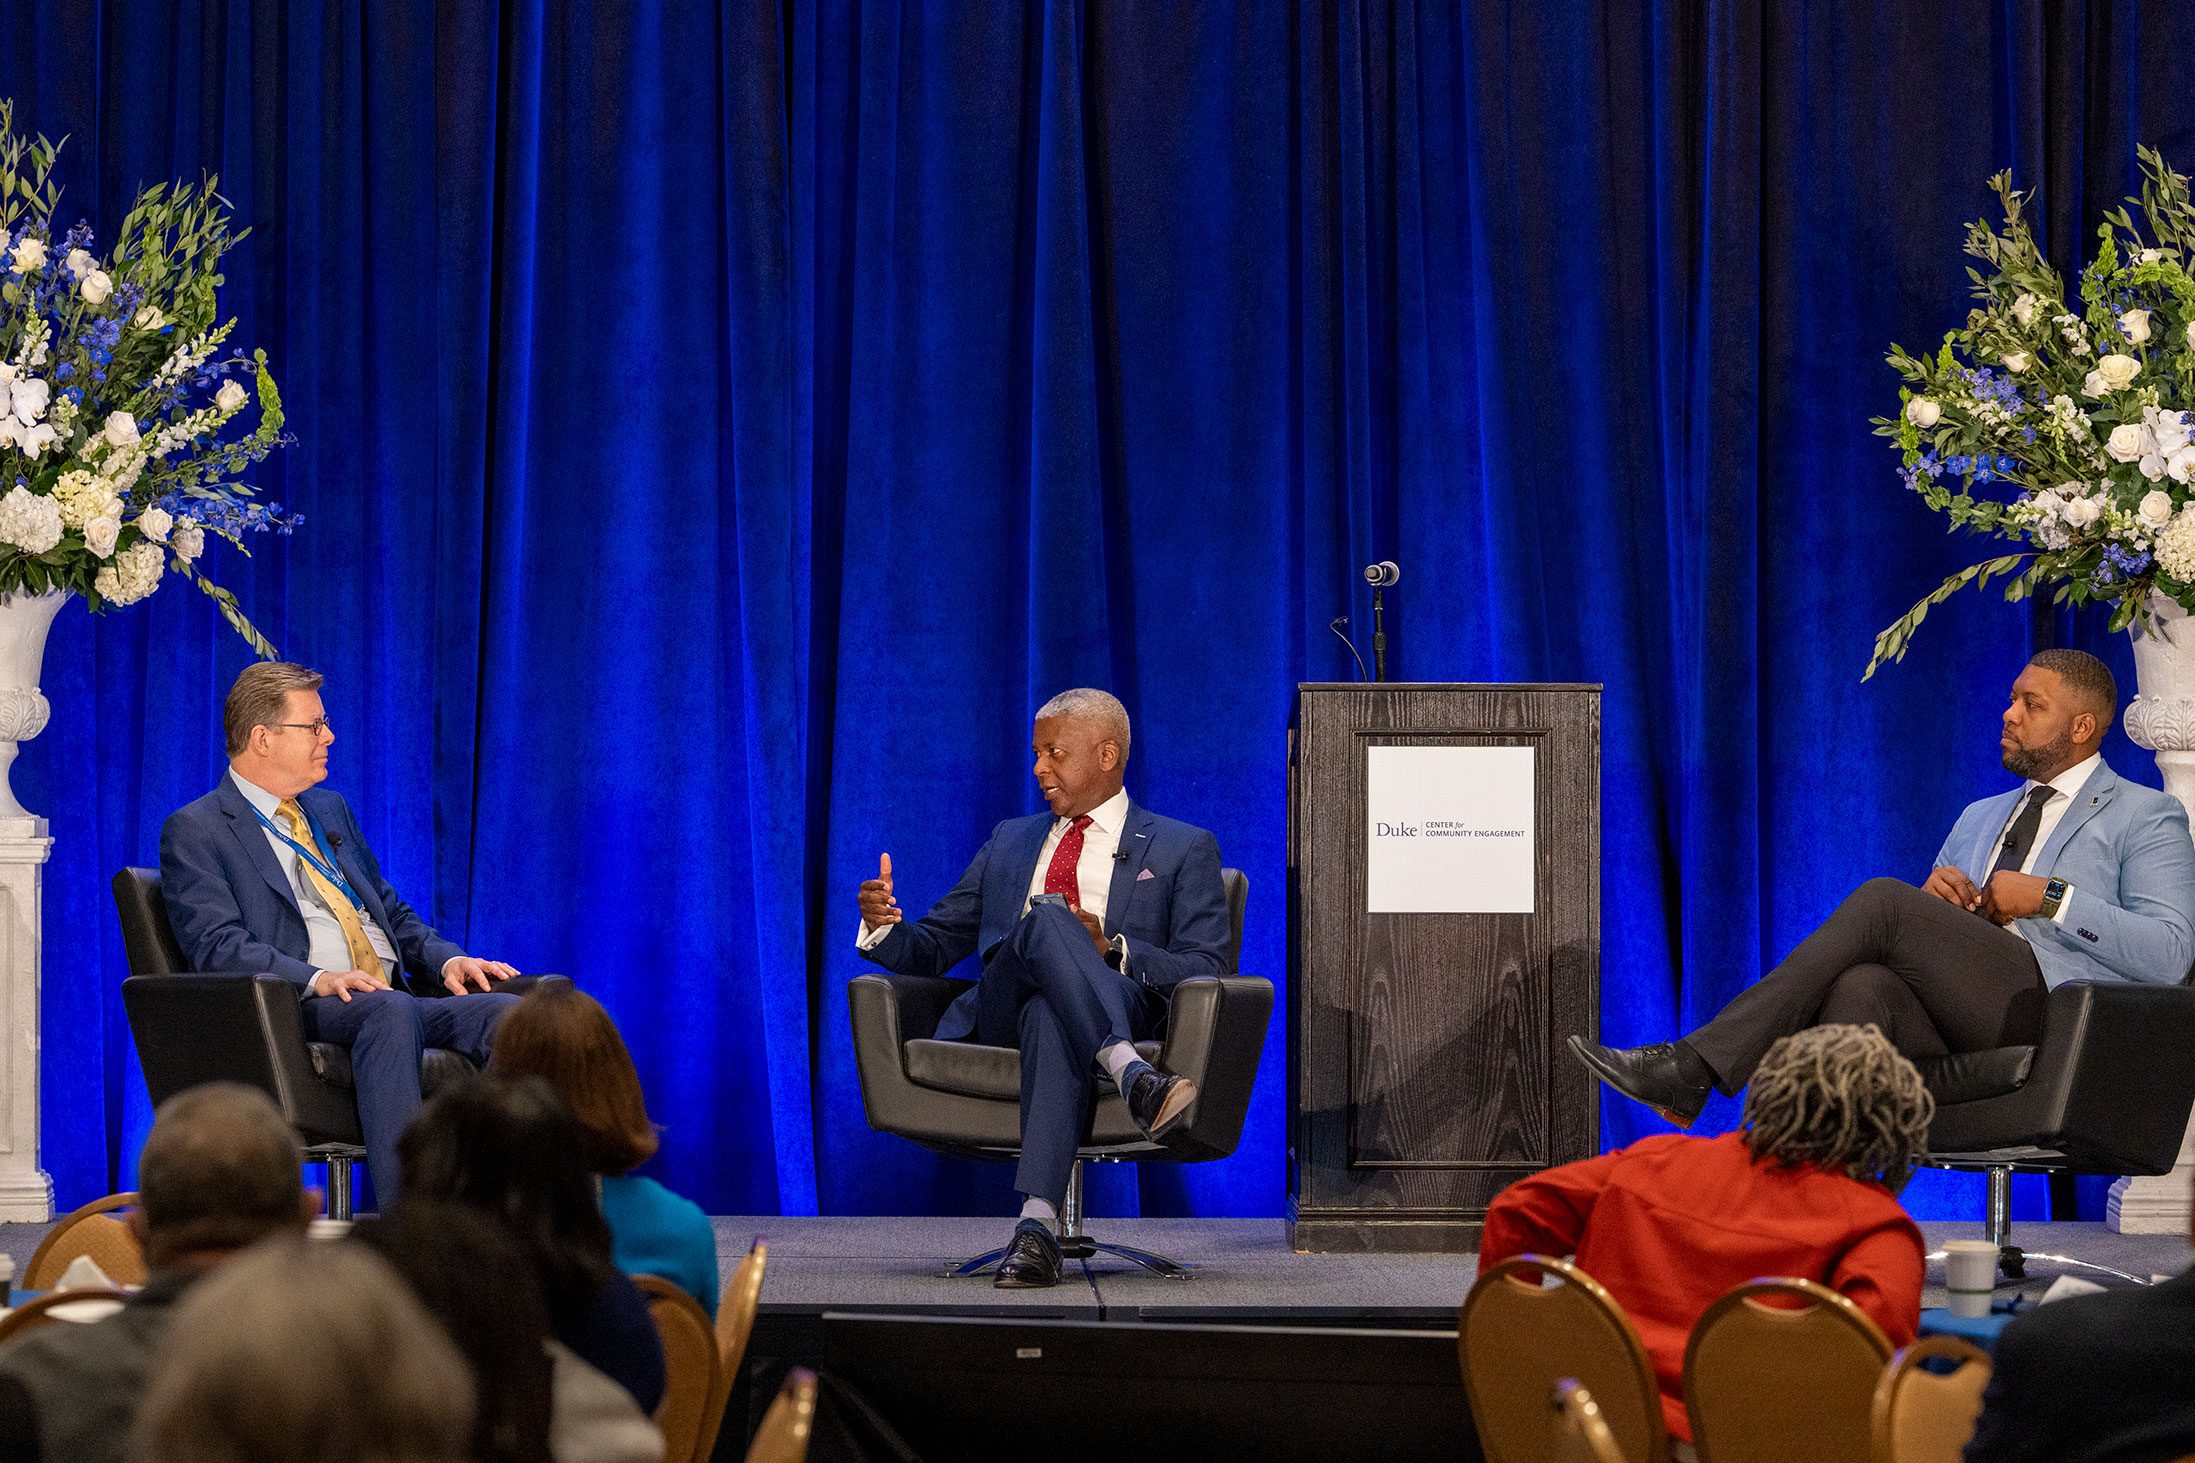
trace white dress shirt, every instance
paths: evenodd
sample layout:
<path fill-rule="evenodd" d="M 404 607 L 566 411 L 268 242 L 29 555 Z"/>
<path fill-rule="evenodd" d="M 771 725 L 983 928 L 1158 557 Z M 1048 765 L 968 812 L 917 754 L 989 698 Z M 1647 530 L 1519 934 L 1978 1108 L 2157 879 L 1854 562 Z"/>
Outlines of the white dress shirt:
<path fill-rule="evenodd" d="M 2044 804 L 2035 836 L 2018 871 L 2024 874 L 2032 873 L 2039 854 L 2069 810 L 2102 759 L 2100 751 L 2058 775 L 2047 784 L 2054 791 Z M 2032 792 L 2043 784 L 2030 780 L 2024 783 L 2012 814 L 1992 848 L 1989 867 L 1994 868 L 2014 825 L 2021 815 Z M 2062 926 L 2067 912 L 2068 901 L 2062 901 L 2054 920 Z M 2005 927 L 2020 934 L 2016 921 Z"/>
<path fill-rule="evenodd" d="M 1130 801 L 1124 788 L 1089 812 L 1091 822 L 1083 830 L 1083 847 L 1076 866 L 1077 904 L 1102 924 L 1105 918 L 1116 859 Z M 1056 850 L 1072 824 L 1070 818 L 1056 818 L 1039 853 L 1021 912 L 1026 914 L 1035 895 L 1044 892 L 1046 877 Z M 889 924 L 872 929 L 863 921 L 857 937 L 857 949 L 873 949 L 893 927 Z M 1124 936 L 1115 934 L 1110 943 L 1117 968 L 1127 973 L 1127 945 Z"/>
<path fill-rule="evenodd" d="M 262 831 L 289 881 L 298 908 L 307 926 L 309 942 L 307 961 L 319 972 L 343 972 L 354 968 L 349 946 L 340 924 L 302 868 L 302 857 L 293 845 L 264 826 Z M 357 912 L 370 944 L 383 961 L 385 975 L 393 987 L 400 971 L 397 953 L 387 935 L 363 908 Z M 240 792 L 259 812 L 279 828 L 288 826 L 277 812 L 282 799 L 241 777 L 232 767 L 230 777 Z"/>

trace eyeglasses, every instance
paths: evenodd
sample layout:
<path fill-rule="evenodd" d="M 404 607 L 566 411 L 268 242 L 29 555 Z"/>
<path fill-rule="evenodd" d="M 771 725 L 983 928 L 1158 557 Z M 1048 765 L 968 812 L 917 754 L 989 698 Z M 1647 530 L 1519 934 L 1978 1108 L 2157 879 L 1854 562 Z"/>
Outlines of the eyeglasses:
<path fill-rule="evenodd" d="M 328 718 L 322 717 L 307 723 L 261 723 L 271 729 L 300 729 L 309 731 L 316 737 L 329 730 L 330 724 Z"/>

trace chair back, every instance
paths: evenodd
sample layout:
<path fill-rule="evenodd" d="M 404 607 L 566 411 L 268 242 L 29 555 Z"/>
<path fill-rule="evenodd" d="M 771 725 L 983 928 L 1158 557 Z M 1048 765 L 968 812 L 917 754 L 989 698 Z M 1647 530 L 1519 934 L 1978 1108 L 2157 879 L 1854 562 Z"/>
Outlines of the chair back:
<path fill-rule="evenodd" d="M 1248 876 L 1240 869 L 1224 867 L 1220 870 L 1223 887 L 1229 908 L 1230 928 L 1230 942 L 1227 953 L 1225 972 L 1231 974 L 1238 972 L 1246 914 Z"/>
<path fill-rule="evenodd" d="M 1625 1463 L 1624 1456 L 1613 1434 L 1588 1391 L 1573 1379 L 1564 1379 L 1557 1387 L 1552 1401 L 1559 1418 L 1556 1455 L 1560 1463 Z"/>
<path fill-rule="evenodd" d="M 740 1262 L 721 1293 L 713 1335 L 718 1357 L 717 1389 L 709 1406 L 695 1455 L 698 1461 L 713 1457 L 730 1392 L 736 1385 L 744 1354 L 755 1323 L 764 1265 L 767 1257 L 767 1242 L 758 1238 L 750 1251 Z"/>
<path fill-rule="evenodd" d="M 1741 1284 L 1712 1304 L 1695 1325 L 1686 1348 L 1682 1385 L 1701 1463 L 1868 1463 L 1872 1453 L 1871 1421 L 1874 1387 L 1893 1350 L 1884 1334 L 1854 1303 L 1824 1285 L 1805 1279 L 1771 1278 Z"/>
<path fill-rule="evenodd" d="M 186 973 L 191 969 L 169 922 L 158 868 L 126 867 L 119 870 L 110 882 L 118 914 L 128 967 L 132 975 L 158 975 Z"/>
<path fill-rule="evenodd" d="M 18 1284 L 24 1290 L 41 1291 L 53 1289 L 70 1264 L 80 1257 L 89 1256 L 116 1286 L 140 1286 L 147 1280 L 147 1269 L 140 1245 L 126 1224 L 110 1212 L 136 1206 L 139 1195 L 129 1192 L 106 1196 L 80 1208 L 56 1224 L 33 1253 Z"/>
<path fill-rule="evenodd" d="M 1669 1447 L 1658 1388 L 1648 1354 L 1626 1314 L 1604 1287 L 1567 1261 L 1527 1254 L 1501 1263 L 1482 1273 L 1465 1301 L 1459 1322 L 1459 1353 L 1469 1405 L 1486 1456 L 1493 1463 L 1552 1463 L 1563 1456 L 1566 1414 L 1552 1403 L 1562 1383 L 1585 1388 L 1621 1456 L 1636 1463 L 1667 1463 Z"/>
<path fill-rule="evenodd" d="M 1899 1352 L 1877 1382 L 1872 1403 L 1872 1441 L 1874 1463 L 1959 1463 L 1973 1433 L 1993 1366 L 1988 1355 L 1976 1346 L 1955 1337 L 1927 1337 Z M 1932 1370 L 1925 1364 L 1938 1358 L 1952 1364 L 1946 1370 Z"/>
<path fill-rule="evenodd" d="M 86 1321 L 100 1319 L 127 1302 L 128 1296 L 118 1289 L 88 1288 L 52 1293 L 24 1302 L 0 1318 L 0 1346 L 25 1332 L 44 1325 L 78 1318 L 55 1314 L 58 1309 L 82 1304 L 89 1308 L 105 1302 L 108 1306 L 97 1315 L 82 1317 Z"/>
<path fill-rule="evenodd" d="M 791 1372 L 757 1430 L 746 1454 L 746 1463 L 805 1463 L 816 1403 L 817 1379 L 812 1371 L 795 1367 Z"/>
<path fill-rule="evenodd" d="M 726 1390 L 721 1384 L 717 1346 L 709 1320 L 699 1303 L 674 1284 L 651 1274 L 632 1277 L 646 1297 L 649 1312 L 661 1338 L 666 1368 L 666 1388 L 653 1417 L 664 1438 L 664 1463 L 686 1463 L 707 1457 L 701 1450 L 705 1432 L 713 1443 L 712 1403 L 720 1417 Z"/>

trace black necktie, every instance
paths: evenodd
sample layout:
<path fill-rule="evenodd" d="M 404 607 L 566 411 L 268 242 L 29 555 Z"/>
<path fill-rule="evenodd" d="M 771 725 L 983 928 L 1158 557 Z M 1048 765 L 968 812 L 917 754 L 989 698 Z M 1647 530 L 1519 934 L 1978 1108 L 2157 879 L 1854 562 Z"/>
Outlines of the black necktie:
<path fill-rule="evenodd" d="M 2013 823 L 1991 873 L 2009 870 L 2019 872 L 2037 836 L 2044 807 L 2055 793 L 2048 783 L 2033 788 L 2025 804 Z"/>

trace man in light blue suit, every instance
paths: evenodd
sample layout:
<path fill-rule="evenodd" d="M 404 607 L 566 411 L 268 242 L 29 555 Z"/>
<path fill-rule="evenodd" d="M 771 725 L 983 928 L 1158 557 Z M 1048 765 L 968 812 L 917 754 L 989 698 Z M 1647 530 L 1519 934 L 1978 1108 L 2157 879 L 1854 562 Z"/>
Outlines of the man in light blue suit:
<path fill-rule="evenodd" d="M 2116 685 L 2103 662 L 2081 651 L 2038 651 L 2014 683 L 2000 742 L 2003 765 L 2024 783 L 1964 809 L 1920 888 L 1887 877 L 1869 881 L 1775 968 L 1705 1025 L 1679 1041 L 1629 1050 L 1596 1046 L 1571 1038 L 1572 1049 L 1601 1079 L 1683 1127 L 1698 1116 L 1711 1088 L 1735 1096 L 1775 1039 L 1818 1023 L 1874 1023 L 1910 1058 L 2035 1043 L 2040 1035 L 2047 990 L 2073 979 L 2179 984 L 2195 961 L 2195 852 L 2186 811 L 2176 797 L 2118 778 L 2097 751 L 2118 705 Z"/>
<path fill-rule="evenodd" d="M 982 957 L 981 979 L 956 999 L 935 1033 L 940 1040 L 968 1038 L 1021 1051 L 1022 1144 L 1016 1184 L 1027 1201 L 995 1283 L 1004 1289 L 1056 1285 L 1063 1267 L 1055 1226 L 1101 1071 L 1117 1085 L 1141 1131 L 1154 1139 L 1183 1118 L 1197 1095 L 1191 1082 L 1140 1061 L 1131 1043 L 1160 1032 L 1174 986 L 1191 977 L 1225 974 L 1231 923 L 1213 834 L 1145 811 L 1128 800 L 1122 784 L 1130 737 L 1126 710 L 1103 690 L 1079 689 L 1060 693 L 1039 710 L 1034 727 L 1034 774 L 1051 812 L 1000 822 L 958 882 L 920 920 L 905 920 L 896 901 L 889 854 L 859 890 L 861 953 L 896 973 L 944 977 L 972 953 Z"/>

